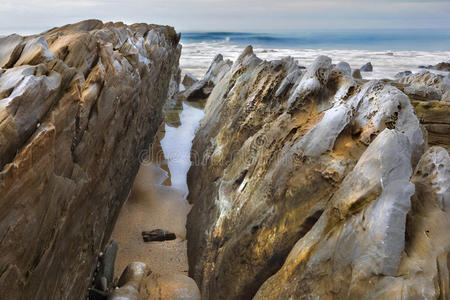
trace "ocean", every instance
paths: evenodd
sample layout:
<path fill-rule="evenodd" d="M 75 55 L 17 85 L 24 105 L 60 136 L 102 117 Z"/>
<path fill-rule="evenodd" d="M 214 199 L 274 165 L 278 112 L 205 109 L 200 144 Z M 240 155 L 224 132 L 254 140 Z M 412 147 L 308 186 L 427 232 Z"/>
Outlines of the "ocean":
<path fill-rule="evenodd" d="M 286 56 L 293 56 L 299 64 L 307 67 L 318 55 L 326 55 L 332 58 L 334 63 L 346 61 L 354 68 L 358 68 L 370 61 L 374 67 L 374 71 L 361 74 L 366 79 L 393 78 L 396 73 L 407 70 L 418 72 L 422 70 L 418 67 L 432 65 L 445 61 L 450 61 L 450 31 L 432 29 L 434 30 L 401 30 L 335 31 L 314 31 L 285 34 L 222 32 L 190 32 L 182 33 L 181 41 L 183 48 L 180 63 L 183 73 L 191 73 L 199 79 L 203 76 L 215 55 L 220 53 L 226 58 L 234 61 L 247 45 L 252 45 L 257 56 L 263 59 L 270 60 L 279 59 Z M 436 72 L 445 74 L 447 72 Z"/>

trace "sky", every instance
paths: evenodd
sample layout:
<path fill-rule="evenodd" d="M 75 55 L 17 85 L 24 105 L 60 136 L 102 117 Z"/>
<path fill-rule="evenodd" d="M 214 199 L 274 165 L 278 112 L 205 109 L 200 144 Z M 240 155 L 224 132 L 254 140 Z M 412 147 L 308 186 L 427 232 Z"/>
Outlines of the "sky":
<path fill-rule="evenodd" d="M 294 32 L 315 29 L 323 30 L 334 29 L 400 29 L 409 28 L 450 29 L 450 0 L 305 0 L 126 0 L 38 0 L 2 0 L 0 7 L 0 34 L 20 33 L 25 34 L 37 33 L 53 27 L 93 18 L 105 21 L 122 21 L 126 23 L 144 22 L 174 26 L 178 32 L 199 31 L 279 32 Z"/>

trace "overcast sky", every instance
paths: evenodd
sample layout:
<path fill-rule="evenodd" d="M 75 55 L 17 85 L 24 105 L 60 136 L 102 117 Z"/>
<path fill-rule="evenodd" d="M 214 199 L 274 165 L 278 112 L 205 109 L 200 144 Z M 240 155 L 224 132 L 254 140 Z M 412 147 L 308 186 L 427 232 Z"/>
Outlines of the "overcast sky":
<path fill-rule="evenodd" d="M 142 22 L 162 24 L 174 26 L 179 31 L 223 31 L 292 32 L 312 29 L 383 28 L 450 28 L 450 0 L 326 0 L 127 0 L 48 0 L 1 0 L 0 9 L 0 34 L 14 33 L 37 33 L 49 28 L 90 18 L 96 18 L 105 21 L 123 21 L 127 23 Z"/>

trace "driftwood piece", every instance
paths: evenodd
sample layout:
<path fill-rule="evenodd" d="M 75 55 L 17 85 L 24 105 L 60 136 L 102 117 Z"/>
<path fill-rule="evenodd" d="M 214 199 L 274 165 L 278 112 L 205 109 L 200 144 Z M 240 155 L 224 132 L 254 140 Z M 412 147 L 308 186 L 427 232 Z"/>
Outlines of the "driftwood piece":
<path fill-rule="evenodd" d="M 172 240 L 176 239 L 176 235 L 173 233 L 161 229 L 157 229 L 155 230 L 148 231 L 144 231 L 143 230 L 142 235 L 144 242 L 161 241 Z"/>

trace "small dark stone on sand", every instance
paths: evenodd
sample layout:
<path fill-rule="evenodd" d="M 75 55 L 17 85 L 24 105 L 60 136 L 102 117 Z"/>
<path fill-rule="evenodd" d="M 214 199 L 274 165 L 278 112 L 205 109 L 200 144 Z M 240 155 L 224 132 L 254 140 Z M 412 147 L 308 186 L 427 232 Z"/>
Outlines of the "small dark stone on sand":
<path fill-rule="evenodd" d="M 144 231 L 143 230 L 142 235 L 144 242 L 161 241 L 173 240 L 176 239 L 176 235 L 173 233 L 160 229 L 155 229 L 157 230 L 148 231 Z"/>

